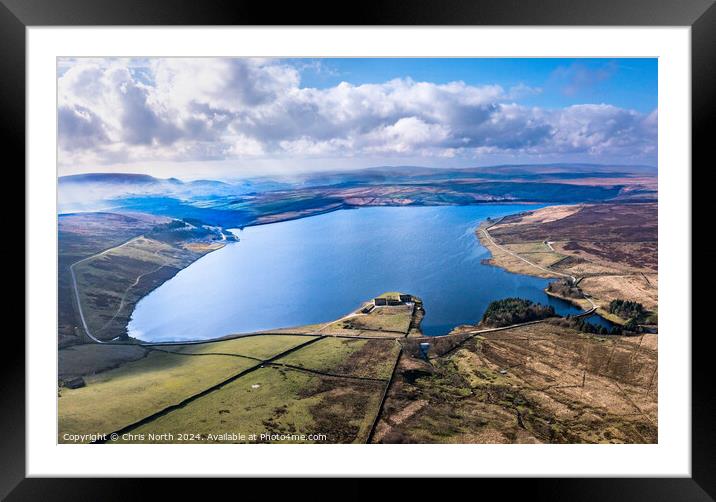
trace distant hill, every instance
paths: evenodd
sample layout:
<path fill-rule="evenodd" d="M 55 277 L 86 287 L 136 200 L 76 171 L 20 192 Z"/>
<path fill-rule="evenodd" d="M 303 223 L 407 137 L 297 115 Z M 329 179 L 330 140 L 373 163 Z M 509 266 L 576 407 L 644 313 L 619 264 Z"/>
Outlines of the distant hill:
<path fill-rule="evenodd" d="M 545 164 L 508 164 L 460 168 L 436 168 L 416 166 L 384 166 L 367 168 L 353 171 L 335 171 L 331 174 L 363 173 L 369 176 L 381 175 L 386 176 L 417 176 L 444 175 L 448 174 L 462 176 L 480 174 L 499 174 L 503 175 L 516 174 L 556 174 L 615 173 L 649 175 L 657 175 L 657 168 L 653 166 L 641 165 L 570 163 L 549 163 Z"/>
<path fill-rule="evenodd" d="M 184 199 L 193 197 L 222 196 L 232 194 L 236 191 L 232 185 L 216 180 L 199 180 L 186 182 L 176 178 L 163 179 L 144 174 L 128 173 L 89 173 L 58 177 L 58 185 L 61 207 L 62 211 L 81 211 L 105 209 L 116 207 L 116 200 L 131 197 L 168 197 L 178 199 Z"/>
<path fill-rule="evenodd" d="M 644 165 L 612 164 L 574 163 L 547 163 L 545 164 L 508 164 L 467 168 L 467 170 L 475 172 L 487 172 L 492 171 L 522 173 L 561 173 L 614 172 L 637 174 L 656 174 L 658 169 L 654 166 Z"/>
<path fill-rule="evenodd" d="M 203 187 L 222 188 L 230 185 L 222 181 L 205 179 L 190 181 L 186 182 L 174 177 L 163 179 L 144 174 L 128 173 L 88 173 L 83 174 L 63 176 L 59 177 L 58 181 L 60 185 L 75 185 L 98 184 L 118 185 L 147 187 L 148 186 L 190 186 L 196 188 Z"/>
<path fill-rule="evenodd" d="M 332 185 L 341 186 L 392 183 L 406 183 L 445 180 L 476 179 L 504 181 L 543 181 L 547 179 L 572 179 L 590 177 L 657 176 L 657 168 L 653 166 L 633 165 L 570 163 L 553 163 L 551 164 L 513 164 L 460 168 L 436 168 L 417 166 L 381 166 L 347 171 L 339 170 L 305 174 L 302 179 L 304 186 Z"/>
<path fill-rule="evenodd" d="M 547 164 L 509 164 L 461 168 L 441 168 L 418 166 L 378 166 L 366 168 L 346 170 L 334 170 L 311 173 L 306 173 L 291 176 L 297 185 L 305 185 L 366 182 L 370 183 L 393 182 L 412 179 L 469 178 L 478 177 L 499 178 L 509 182 L 508 176 L 533 177 L 552 175 L 582 177 L 589 174 L 601 176 L 608 175 L 657 176 L 657 168 L 653 166 L 637 165 L 571 163 L 551 163 Z M 104 184 L 138 186 L 161 185 L 184 185 L 196 187 L 214 188 L 245 185 L 255 180 L 281 180 L 283 185 L 287 181 L 279 176 L 266 176 L 254 177 L 234 183 L 228 183 L 218 180 L 204 179 L 186 182 L 176 178 L 163 179 L 144 174 L 128 173 L 90 173 L 59 177 L 59 185 L 99 183 Z"/>
<path fill-rule="evenodd" d="M 173 178 L 162 180 L 146 174 L 124 173 L 90 173 L 65 176 L 60 177 L 58 180 L 61 185 L 76 184 L 74 185 L 101 183 L 131 185 L 149 185 L 163 182 L 177 184 L 182 184 L 180 180 Z"/>
<path fill-rule="evenodd" d="M 473 167 L 457 169 L 414 166 L 381 166 L 361 169 L 314 172 L 281 177 L 264 176 L 223 181 L 208 179 L 185 181 L 175 178 L 163 179 L 144 174 L 128 173 L 91 173 L 59 177 L 60 208 L 62 212 L 107 210 L 121 207 L 174 213 L 169 207 L 191 205 L 193 210 L 218 209 L 225 211 L 246 211 L 258 217 L 273 212 L 283 213 L 287 208 L 275 206 L 275 199 L 288 203 L 298 191 L 302 191 L 301 200 L 292 203 L 321 207 L 325 204 L 371 205 L 410 204 L 416 205 L 461 204 L 495 201 L 520 201 L 566 203 L 612 200 L 648 201 L 656 198 L 656 167 L 639 165 L 564 164 L 523 164 Z"/>

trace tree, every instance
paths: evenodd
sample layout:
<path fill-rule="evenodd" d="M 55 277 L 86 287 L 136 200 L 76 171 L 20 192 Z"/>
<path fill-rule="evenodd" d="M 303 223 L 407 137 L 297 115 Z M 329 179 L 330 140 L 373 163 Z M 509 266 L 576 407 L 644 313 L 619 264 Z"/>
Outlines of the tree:
<path fill-rule="evenodd" d="M 512 325 L 556 316 L 553 307 L 535 303 L 529 300 L 518 298 L 505 298 L 507 299 L 498 300 L 491 302 L 483 315 L 482 323 L 497 327 Z"/>
<path fill-rule="evenodd" d="M 616 299 L 611 301 L 608 308 L 609 312 L 618 316 L 624 319 L 629 319 L 634 318 L 638 320 L 642 318 L 646 312 L 646 311 L 642 304 L 635 301 Z"/>
<path fill-rule="evenodd" d="M 640 327 L 636 318 L 630 318 L 623 326 L 624 330 L 636 333 L 640 332 Z"/>

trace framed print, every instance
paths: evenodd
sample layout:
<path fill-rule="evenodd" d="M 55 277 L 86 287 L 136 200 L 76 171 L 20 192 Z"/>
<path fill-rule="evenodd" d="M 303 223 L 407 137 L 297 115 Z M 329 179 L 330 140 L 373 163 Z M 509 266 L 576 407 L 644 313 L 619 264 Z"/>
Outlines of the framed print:
<path fill-rule="evenodd" d="M 713 495 L 713 440 L 706 343 L 692 336 L 692 164 L 706 161 L 705 123 L 713 114 L 713 53 L 716 11 L 711 2 L 570 2 L 527 2 L 518 9 L 489 2 L 421 4 L 407 12 L 397 4 L 357 6 L 352 18 L 328 19 L 301 12 L 219 2 L 175 8 L 169 1 L 138 5 L 75 1 L 27 3 L 4 1 L 3 16 L 5 139 L 23 163 L 26 189 L 25 340 L 9 339 L 4 395 L 3 488 L 9 499 L 56 498 L 65 484 L 87 493 L 123 495 L 124 480 L 63 480 L 57 478 L 208 477 L 530 477 L 525 494 L 540 486 L 566 499 L 633 498 L 637 493 L 663 499 L 709 500 Z"/>

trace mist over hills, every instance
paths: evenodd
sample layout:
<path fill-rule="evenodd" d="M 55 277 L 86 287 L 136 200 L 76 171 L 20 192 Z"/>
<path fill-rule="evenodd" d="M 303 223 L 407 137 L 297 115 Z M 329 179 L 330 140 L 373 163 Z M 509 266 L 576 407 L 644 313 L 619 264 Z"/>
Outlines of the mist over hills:
<path fill-rule="evenodd" d="M 252 176 L 237 180 L 223 180 L 204 179 L 189 181 L 183 181 L 174 177 L 164 179 L 145 174 L 127 173 L 96 173 L 78 174 L 58 177 L 60 186 L 99 184 L 129 187 L 140 187 L 144 189 L 182 187 L 225 189 L 230 186 L 243 187 L 261 185 L 265 190 L 267 184 L 275 183 L 275 188 L 285 188 L 292 185 L 352 183 L 395 182 L 418 179 L 438 179 L 479 177 L 492 178 L 506 178 L 514 176 L 529 176 L 533 177 L 558 176 L 566 178 L 590 175 L 634 176 L 638 175 L 657 176 L 657 167 L 642 165 L 551 163 L 549 164 L 506 164 L 491 166 L 456 168 L 439 168 L 419 166 L 378 166 L 347 170 L 333 170 L 283 175 Z"/>
<path fill-rule="evenodd" d="M 640 165 L 558 164 L 516 164 L 455 169 L 414 166 L 382 166 L 353 170 L 342 170 L 305 173 L 282 177 L 276 176 L 251 177 L 234 180 L 219 180 L 205 179 L 185 181 L 173 177 L 164 179 L 145 174 L 125 173 L 92 173 L 64 176 L 58 179 L 60 213 L 83 211 L 141 211 L 163 214 L 167 216 L 203 218 L 215 223 L 240 225 L 271 221 L 278 215 L 294 214 L 298 217 L 343 208 L 380 205 L 465 205 L 490 202 L 528 202 L 551 203 L 596 202 L 611 200 L 638 202 L 656 199 L 656 167 Z"/>
<path fill-rule="evenodd" d="M 59 177 L 58 180 L 61 186 L 97 184 L 105 184 L 120 185 L 129 187 L 133 186 L 137 187 L 190 185 L 197 186 L 220 186 L 227 184 L 223 182 L 214 180 L 200 180 L 185 182 L 177 178 L 169 178 L 165 179 L 157 178 L 147 174 L 125 173 L 86 173 Z"/>

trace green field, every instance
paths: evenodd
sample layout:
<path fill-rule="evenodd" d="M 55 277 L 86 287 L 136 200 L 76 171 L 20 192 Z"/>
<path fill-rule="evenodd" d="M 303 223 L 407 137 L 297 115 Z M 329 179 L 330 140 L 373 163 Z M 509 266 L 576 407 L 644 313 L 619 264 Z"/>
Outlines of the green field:
<path fill-rule="evenodd" d="M 511 251 L 519 254 L 526 253 L 555 253 L 542 241 L 537 241 L 533 242 L 529 242 L 511 243 L 504 246 Z"/>
<path fill-rule="evenodd" d="M 179 433 L 202 434 L 201 442 L 225 442 L 208 436 L 222 431 L 239 433 L 326 434 L 325 442 L 362 442 L 366 440 L 384 388 L 399 351 L 399 345 L 393 340 L 346 339 L 329 337 L 301 348 L 274 362 L 277 366 L 261 367 L 132 430 L 131 434 L 156 433 Z M 87 386 L 76 389 L 61 388 L 58 402 L 60 443 L 64 434 L 110 433 L 124 428 L 225 381 L 247 369 L 258 367 L 262 362 L 250 358 L 264 360 L 315 339 L 311 336 L 275 335 L 259 335 L 199 344 L 152 347 L 111 345 L 72 349 L 64 356 L 65 364 L 71 363 L 71 375 L 84 375 Z M 105 366 L 96 367 L 88 364 L 87 357 L 100 354 Z M 270 442 L 313 442 L 314 439 L 286 439 L 264 438 Z M 286 364 L 334 375 L 318 375 L 281 365 Z M 143 351 L 149 354 L 113 369 L 111 365 L 122 363 L 122 358 L 141 357 Z M 360 380 L 355 376 L 374 380 Z"/>
<path fill-rule="evenodd" d="M 172 346 L 163 346 L 160 350 L 186 354 L 225 354 L 240 355 L 264 360 L 315 338 L 310 336 L 292 335 L 261 335 L 259 336 L 251 336 L 208 343 Z"/>
<path fill-rule="evenodd" d="M 220 382 L 258 363 L 247 359 L 231 356 L 216 356 L 196 357 L 153 351 L 147 357 L 124 365 L 116 369 L 103 372 L 95 376 L 85 377 L 88 386 L 76 389 L 61 388 L 58 403 L 60 442 L 64 433 L 108 433 L 119 429 Z"/>
<path fill-rule="evenodd" d="M 290 354 L 278 360 L 277 363 L 283 363 L 328 373 L 362 377 L 388 379 L 399 350 L 399 345 L 391 340 L 375 340 L 332 338 L 327 338 L 298 351 Z"/>
<path fill-rule="evenodd" d="M 201 436 L 200 442 L 316 442 L 337 443 L 364 442 L 367 436 L 379 403 L 383 388 L 381 382 L 368 382 L 316 376 L 296 370 L 270 367 L 260 369 L 236 380 L 178 409 L 156 419 L 131 431 L 135 435 L 163 434 L 170 433 L 174 435 L 172 442 L 185 442 L 178 434 L 192 434 Z M 255 441 L 248 440 L 249 434 L 326 434 L 324 441 L 262 438 L 258 436 Z M 207 437 L 211 434 L 219 435 L 226 432 L 247 435 L 244 441 L 225 440 Z M 151 442 L 147 439 L 126 442 Z"/>
<path fill-rule="evenodd" d="M 376 307 L 367 315 L 357 315 L 341 322 L 343 327 L 354 329 L 370 331 L 382 331 L 407 334 L 412 318 L 413 307 L 402 305 L 400 306 L 382 306 Z"/>
<path fill-rule="evenodd" d="M 198 343 L 142 345 L 122 344 L 102 345 L 90 344 L 64 349 L 60 355 L 60 383 L 58 405 L 60 442 L 71 442 L 64 434 L 105 434 L 120 432 L 135 435 L 119 439 L 129 442 L 163 442 L 158 438 L 141 438 L 144 433 L 194 434 L 194 438 L 176 437 L 172 442 L 233 442 L 236 438 L 221 438 L 220 433 L 253 434 L 321 434 L 325 437 L 268 437 L 239 440 L 247 442 L 314 442 L 345 443 L 366 441 L 401 347 L 396 339 L 404 337 L 412 320 L 413 307 L 404 305 L 374 308 L 369 314 L 358 313 L 332 324 L 355 321 L 363 327 L 341 327 L 340 331 L 356 336 L 385 336 L 393 339 L 332 337 L 324 324 L 292 328 L 287 334 L 260 334 Z M 106 260 L 104 255 L 92 261 L 81 274 L 84 281 L 89 273 Z M 140 262 L 147 263 L 166 252 L 162 244 Z M 115 249 L 108 255 L 144 253 L 130 244 L 119 252 Z M 76 377 L 82 377 L 86 385 L 73 389 Z M 136 244 L 146 247 L 148 243 L 141 239 Z"/>

